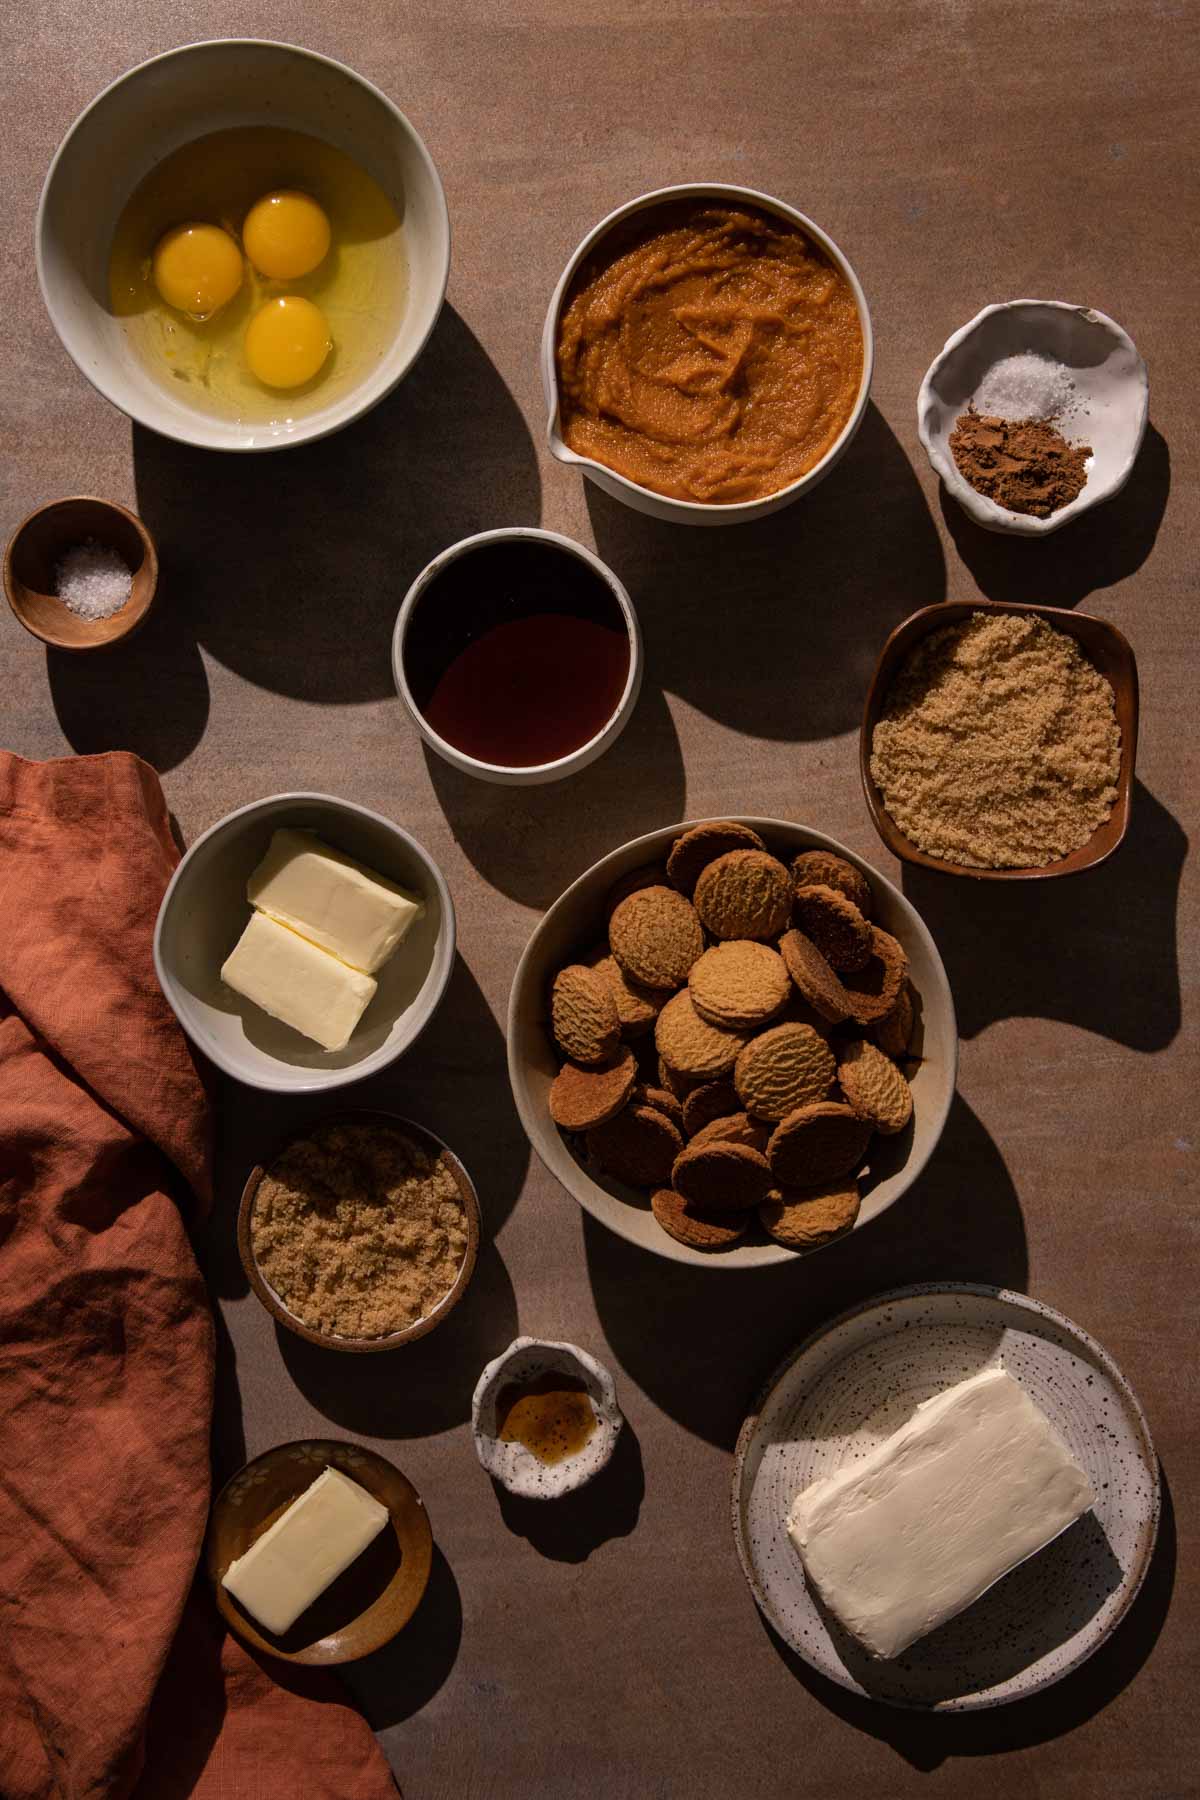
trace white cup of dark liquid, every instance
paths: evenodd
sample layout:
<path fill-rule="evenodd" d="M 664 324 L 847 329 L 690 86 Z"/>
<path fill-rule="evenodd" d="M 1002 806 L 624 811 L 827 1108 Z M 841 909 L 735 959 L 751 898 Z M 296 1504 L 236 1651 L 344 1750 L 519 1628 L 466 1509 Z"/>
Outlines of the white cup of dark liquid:
<path fill-rule="evenodd" d="M 398 693 L 423 738 L 447 763 L 481 779 L 508 785 L 543 784 L 577 773 L 605 752 L 624 728 L 636 705 L 643 675 L 640 628 L 627 591 L 611 570 L 587 548 L 551 530 L 513 527 L 476 534 L 444 550 L 414 580 L 399 611 L 393 637 L 393 673 Z"/>

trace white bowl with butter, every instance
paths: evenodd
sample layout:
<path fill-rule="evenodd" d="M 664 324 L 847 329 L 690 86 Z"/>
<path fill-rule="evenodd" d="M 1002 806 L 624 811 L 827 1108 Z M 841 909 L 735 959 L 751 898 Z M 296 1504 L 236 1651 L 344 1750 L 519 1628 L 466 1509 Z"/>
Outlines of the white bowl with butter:
<path fill-rule="evenodd" d="M 224 1072 L 250 1086 L 281 1093 L 314 1093 L 344 1086 L 386 1067 L 412 1045 L 441 1002 L 455 954 L 455 916 L 449 889 L 435 863 L 411 835 L 379 813 L 334 796 L 295 792 L 268 797 L 230 814 L 197 839 L 179 865 L 160 907 L 154 944 L 156 970 L 164 993 L 191 1040 Z M 358 880 L 346 895 L 337 884 L 337 867 L 300 882 L 270 870 L 258 875 L 252 904 L 249 888 L 273 847 L 292 835 L 297 845 L 323 845 L 380 879 L 378 884 Z M 384 903 L 392 891 L 415 900 L 417 912 L 398 899 L 394 919 Z M 285 1022 L 287 1006 L 271 999 L 274 991 L 304 1004 Z M 297 910 L 326 924 L 298 921 Z"/>

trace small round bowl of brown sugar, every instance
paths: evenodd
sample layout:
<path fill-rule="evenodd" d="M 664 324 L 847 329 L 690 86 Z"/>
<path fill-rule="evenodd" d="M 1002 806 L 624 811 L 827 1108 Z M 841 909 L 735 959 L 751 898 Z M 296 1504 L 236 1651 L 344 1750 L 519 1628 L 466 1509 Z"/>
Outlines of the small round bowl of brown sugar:
<path fill-rule="evenodd" d="M 1149 387 L 1146 366 L 1128 333 L 1110 317 L 1091 308 L 1063 302 L 1023 299 L 990 305 L 950 337 L 924 377 L 918 397 L 918 432 L 933 467 L 962 509 L 985 530 L 1034 537 L 1049 534 L 1120 491 L 1128 479 L 1146 431 Z"/>
<path fill-rule="evenodd" d="M 1138 674 L 1132 648 L 1116 627 L 1092 615 L 1049 607 L 989 602 L 954 602 L 927 606 L 902 623 L 884 645 L 867 697 L 860 736 L 860 770 L 868 810 L 884 844 L 902 861 L 977 880 L 1030 880 L 1075 873 L 1100 864 L 1119 847 L 1128 829 L 1138 733 Z"/>
<path fill-rule="evenodd" d="M 243 1190 L 237 1228 L 239 1253 L 250 1285 L 263 1306 L 288 1329 L 318 1346 L 359 1353 L 388 1350 L 421 1338 L 444 1321 L 463 1296 L 474 1271 L 482 1230 L 477 1191 L 461 1162 L 435 1134 L 409 1120 L 385 1112 L 358 1110 L 325 1118 L 291 1136 L 251 1172 Z"/>

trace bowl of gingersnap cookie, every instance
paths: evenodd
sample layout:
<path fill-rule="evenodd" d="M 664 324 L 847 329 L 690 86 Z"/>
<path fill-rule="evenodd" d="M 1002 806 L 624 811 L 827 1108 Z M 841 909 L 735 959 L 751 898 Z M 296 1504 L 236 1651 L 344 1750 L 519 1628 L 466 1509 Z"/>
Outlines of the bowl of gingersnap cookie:
<path fill-rule="evenodd" d="M 800 825 L 755 816 L 686 823 L 649 833 L 610 853 L 571 885 L 539 923 L 515 972 L 508 1013 L 508 1071 L 521 1123 L 543 1163 L 586 1212 L 625 1239 L 674 1261 L 727 1269 L 769 1266 L 811 1252 L 859 1230 L 900 1199 L 919 1176 L 941 1135 L 953 1096 L 957 1064 L 956 1016 L 945 968 L 924 922 L 899 890 L 838 842 Z"/>

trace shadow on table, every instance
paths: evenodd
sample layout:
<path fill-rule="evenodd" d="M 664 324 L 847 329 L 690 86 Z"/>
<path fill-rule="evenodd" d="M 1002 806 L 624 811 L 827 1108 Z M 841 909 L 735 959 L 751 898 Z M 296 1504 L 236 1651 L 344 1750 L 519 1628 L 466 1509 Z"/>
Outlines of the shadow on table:
<path fill-rule="evenodd" d="M 438 1434 L 464 1422 L 470 1416 L 472 1392 L 479 1370 L 509 1344 L 517 1333 L 517 1306 L 512 1284 L 494 1243 L 481 1247 L 474 1277 L 464 1296 L 444 1322 L 423 1338 L 378 1355 L 349 1354 L 310 1343 L 277 1322 L 275 1329 L 280 1353 L 289 1374 L 309 1402 L 329 1421 L 356 1435 L 375 1439 L 412 1438 Z"/>
<path fill-rule="evenodd" d="M 459 772 L 426 747 L 425 754 L 431 780 L 457 841 L 480 874 L 495 888 L 531 907 L 545 909 L 567 885 L 599 858 L 628 839 L 686 816 L 686 781 L 677 735 L 663 693 L 648 669 L 637 708 L 618 741 L 592 765 L 568 780 L 525 788 L 500 788 Z"/>
<path fill-rule="evenodd" d="M 812 1255 L 741 1274 L 658 1261 L 648 1296 L 645 1254 L 585 1215 L 583 1229 L 590 1280 L 605 1334 L 623 1368 L 665 1412 L 697 1436 L 731 1450 L 759 1381 L 818 1324 L 874 1293 L 922 1280 L 977 1281 L 1023 1290 L 1029 1273 L 1026 1234 L 1017 1196 L 999 1150 L 964 1100 L 956 1095 L 939 1148 L 914 1188 L 874 1222 Z M 756 1346 L 748 1362 L 746 1345 Z"/>
<path fill-rule="evenodd" d="M 636 1527 L 645 1490 L 644 1474 L 640 1447 L 631 1426 L 626 1419 L 609 1465 L 581 1489 L 557 1499 L 539 1501 L 515 1496 L 497 1482 L 492 1482 L 503 1520 L 512 1534 L 523 1537 L 544 1557 L 563 1562 L 581 1563 L 606 1540 L 629 1535 Z"/>
<path fill-rule="evenodd" d="M 268 454 L 229 454 L 177 443 L 134 425 L 133 446 L 138 511 L 158 542 L 164 565 L 157 608 L 180 645 L 195 638 L 219 661 L 264 689 L 318 702 L 341 705 L 391 695 L 390 639 L 399 605 L 411 581 L 435 554 L 459 538 L 494 524 L 538 521 L 541 492 L 535 448 L 516 402 L 479 341 L 452 307 L 446 306 L 419 361 L 404 382 L 366 417 L 333 437 Z M 168 707 L 174 702 L 160 680 L 152 691 Z"/>
<path fill-rule="evenodd" d="M 1090 1659 L 1073 1673 L 1038 1694 L 1012 1704 L 971 1713 L 935 1713 L 891 1707 L 849 1692 L 812 1670 L 763 1620 L 764 1629 L 781 1660 L 812 1695 L 843 1721 L 888 1744 L 912 1766 L 928 1773 L 955 1756 L 982 1756 L 1029 1748 L 1074 1731 L 1112 1702 L 1137 1675 L 1154 1648 L 1169 1610 L 1176 1570 L 1176 1533 L 1171 1490 L 1163 1471 L 1161 1515 L 1156 1549 L 1140 1594 L 1127 1615 Z"/>
<path fill-rule="evenodd" d="M 1135 782 L 1128 839 L 1107 863 L 1078 875 L 1032 882 L 972 882 L 908 864 L 901 865 L 903 890 L 929 927 L 945 963 L 956 1002 L 960 1034 L 969 1039 L 998 1019 L 1022 1016 L 1044 1017 L 1077 1025 L 1141 1051 L 1156 1051 L 1171 1043 L 1179 1029 L 1181 1013 L 1176 922 L 1179 884 L 1189 842 L 1178 822 L 1140 782 Z"/>
<path fill-rule="evenodd" d="M 339 1672 L 373 1729 L 378 1731 L 409 1719 L 432 1700 L 452 1671 L 461 1643 L 463 1619 L 461 1600 L 454 1574 L 441 1550 L 435 1544 L 429 1582 L 417 1611 L 405 1629 L 385 1647 L 356 1663 L 343 1666 Z"/>
<path fill-rule="evenodd" d="M 627 585 L 639 614 L 651 678 L 713 718 L 757 738 L 812 741 L 856 727 L 878 652 L 891 629 L 916 608 L 945 599 L 946 571 L 939 535 L 909 458 L 877 409 L 869 405 L 860 431 L 842 462 L 810 495 L 754 524 L 693 529 L 647 518 L 585 482 L 597 550 Z"/>
<path fill-rule="evenodd" d="M 1171 475 L 1169 446 L 1157 430 L 1150 426 L 1128 483 L 1112 501 L 1103 503 L 1051 536 L 1029 539 L 985 530 L 974 523 L 943 487 L 940 494 L 943 517 L 957 549 L 982 592 L 993 601 L 1034 603 L 1072 607 L 1093 591 L 1113 585 L 1139 569 L 1153 547 L 1169 495 Z"/>
<path fill-rule="evenodd" d="M 191 753 L 203 735 L 209 715 L 209 686 L 200 651 L 187 622 L 172 611 L 169 595 L 163 594 L 141 630 L 133 638 L 92 656 L 47 649 L 47 679 L 55 711 L 65 737 L 78 754 L 93 754 L 116 749 L 132 751 L 162 773 L 175 767 Z M 160 586 L 172 580 L 171 560 L 164 557 L 160 570 Z"/>

